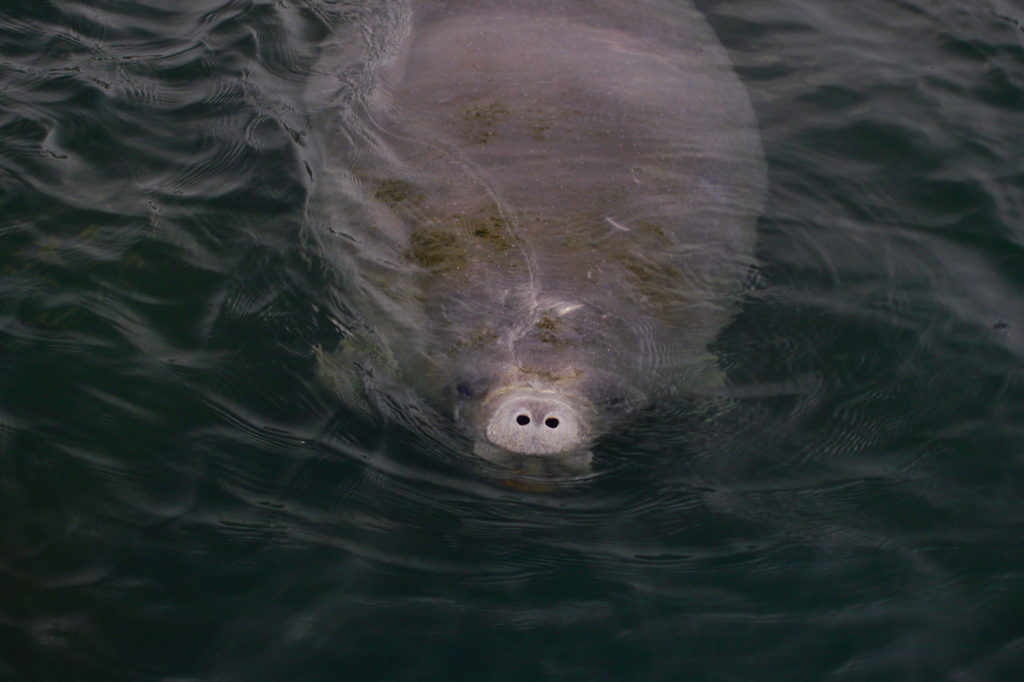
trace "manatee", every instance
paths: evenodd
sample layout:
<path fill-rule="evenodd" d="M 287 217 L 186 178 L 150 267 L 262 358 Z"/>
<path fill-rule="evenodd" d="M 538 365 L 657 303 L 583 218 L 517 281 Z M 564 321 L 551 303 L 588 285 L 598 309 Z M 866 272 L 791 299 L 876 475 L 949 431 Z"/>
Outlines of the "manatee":
<path fill-rule="evenodd" d="M 345 314 L 351 317 L 338 350 L 320 353 L 320 372 L 327 384 L 359 409 L 382 401 L 374 392 L 408 390 L 467 431 L 475 454 L 493 462 L 586 469 L 594 442 L 650 402 L 716 392 L 724 380 L 708 345 L 732 318 L 750 273 L 766 181 L 763 153 L 750 100 L 705 18 L 688 2 L 425 0 L 393 5 L 325 41 L 307 88 L 306 102 L 317 141 L 310 232 L 343 284 Z"/>

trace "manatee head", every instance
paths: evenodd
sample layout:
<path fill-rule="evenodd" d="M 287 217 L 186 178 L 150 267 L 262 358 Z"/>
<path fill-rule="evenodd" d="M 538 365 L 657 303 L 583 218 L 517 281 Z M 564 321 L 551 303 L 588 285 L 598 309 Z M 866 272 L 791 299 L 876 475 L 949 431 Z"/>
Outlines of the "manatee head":
<path fill-rule="evenodd" d="M 538 473 L 584 473 L 589 471 L 590 450 L 596 440 L 644 403 L 644 394 L 615 373 L 573 362 L 569 357 L 553 354 L 545 364 L 557 366 L 541 368 L 537 364 L 490 366 L 491 372 L 457 383 L 455 413 L 474 437 L 474 454 L 490 462 Z"/>

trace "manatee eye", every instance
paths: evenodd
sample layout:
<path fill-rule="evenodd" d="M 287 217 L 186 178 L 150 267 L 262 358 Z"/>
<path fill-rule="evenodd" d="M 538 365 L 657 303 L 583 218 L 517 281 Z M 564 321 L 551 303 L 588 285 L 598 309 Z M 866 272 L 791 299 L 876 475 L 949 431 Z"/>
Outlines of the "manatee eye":
<path fill-rule="evenodd" d="M 631 403 L 626 397 L 620 394 L 613 394 L 604 399 L 602 406 L 603 410 L 607 413 L 614 414 L 618 414 L 628 410 Z"/>
<path fill-rule="evenodd" d="M 480 377 L 476 378 L 470 377 L 464 377 L 457 380 L 454 389 L 456 394 L 459 399 L 468 400 L 476 398 L 485 394 L 488 388 L 490 381 L 489 377 Z"/>

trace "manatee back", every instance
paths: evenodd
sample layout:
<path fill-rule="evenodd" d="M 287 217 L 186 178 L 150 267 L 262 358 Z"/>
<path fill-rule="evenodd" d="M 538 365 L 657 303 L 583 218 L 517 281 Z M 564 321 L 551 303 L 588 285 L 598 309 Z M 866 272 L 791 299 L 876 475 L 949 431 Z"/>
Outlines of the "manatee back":
<path fill-rule="evenodd" d="M 559 13 L 564 4 L 500 5 L 497 9 L 461 1 L 456 9 L 413 17 L 413 29 L 394 68 L 394 82 L 380 106 L 387 131 L 432 203 L 408 212 L 413 231 L 448 249 L 449 257 L 434 253 L 424 288 L 449 302 L 453 290 L 472 288 L 475 308 L 449 320 L 452 328 L 479 328 L 465 316 L 505 314 L 535 325 L 554 314 L 572 327 L 578 305 L 632 321 L 633 338 L 613 342 L 617 348 L 631 348 L 636 369 L 653 372 L 697 356 L 731 316 L 738 291 L 752 261 L 756 224 L 765 188 L 765 166 L 752 107 L 723 50 L 704 19 L 688 4 L 668 11 L 670 32 L 640 11 L 638 19 L 622 11 L 591 15 L 581 11 Z M 523 338 L 530 330 L 521 326 L 509 333 Z"/>
<path fill-rule="evenodd" d="M 391 40 L 378 40 L 374 61 L 349 45 L 326 50 L 310 88 L 312 108 L 321 112 L 326 171 L 319 180 L 319 203 L 334 234 L 328 236 L 362 293 L 362 305 L 387 337 L 401 338 L 399 364 L 426 389 L 444 381 L 453 355 L 476 353 L 496 364 L 552 348 L 621 366 L 623 371 L 651 376 L 694 361 L 728 320 L 751 260 L 765 183 L 764 162 L 751 105 L 710 27 L 688 2 L 516 1 L 459 0 L 452 2 L 413 2 L 409 14 L 396 13 Z M 343 89 L 348 100 L 323 105 L 346 76 L 356 85 Z M 339 61 L 361 65 L 348 71 Z"/>

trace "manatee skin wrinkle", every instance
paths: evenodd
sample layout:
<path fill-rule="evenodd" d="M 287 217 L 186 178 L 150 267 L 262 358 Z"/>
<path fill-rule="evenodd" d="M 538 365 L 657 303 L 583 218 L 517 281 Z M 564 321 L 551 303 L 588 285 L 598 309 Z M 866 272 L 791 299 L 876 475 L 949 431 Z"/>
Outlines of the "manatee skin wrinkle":
<path fill-rule="evenodd" d="M 688 1 L 536 0 L 417 0 L 394 4 L 357 30 L 340 30 L 325 42 L 305 94 L 316 139 L 312 233 L 339 274 L 351 304 L 379 339 L 344 345 L 348 358 L 356 347 L 387 348 L 388 368 L 376 368 L 467 428 L 477 455 L 496 462 L 529 457 L 586 461 L 595 440 L 647 403 L 715 390 L 724 381 L 707 346 L 731 319 L 749 274 L 767 175 L 750 100 L 707 22 Z M 326 377 L 348 395 L 374 359 L 367 356 L 351 362 L 320 362 L 324 375 L 352 370 L 354 378 Z"/>

